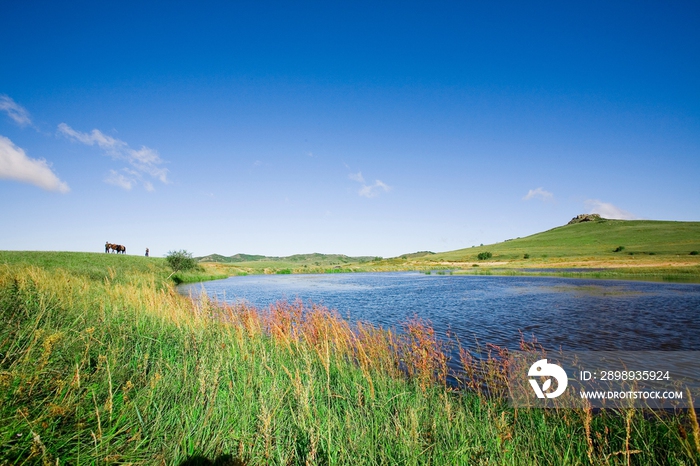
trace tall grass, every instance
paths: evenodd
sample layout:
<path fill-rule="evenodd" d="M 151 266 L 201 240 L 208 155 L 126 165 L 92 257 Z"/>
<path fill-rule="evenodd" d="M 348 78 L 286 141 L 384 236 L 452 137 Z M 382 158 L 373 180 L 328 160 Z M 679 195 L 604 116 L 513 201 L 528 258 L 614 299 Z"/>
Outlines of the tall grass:
<path fill-rule="evenodd" d="M 83 274 L 68 268 L 16 264 L 0 268 L 0 464 L 177 464 L 197 454 L 211 459 L 226 454 L 247 464 L 697 464 L 700 459 L 697 419 L 689 415 L 575 410 L 513 409 L 493 393 L 447 384 L 448 353 L 427 323 L 415 319 L 396 332 L 363 323 L 351 324 L 324 307 L 281 302 L 266 309 L 220 305 L 205 298 L 193 301 L 177 294 L 161 272 L 113 267 L 101 275 Z M 464 369 L 483 370 L 463 352 Z"/>

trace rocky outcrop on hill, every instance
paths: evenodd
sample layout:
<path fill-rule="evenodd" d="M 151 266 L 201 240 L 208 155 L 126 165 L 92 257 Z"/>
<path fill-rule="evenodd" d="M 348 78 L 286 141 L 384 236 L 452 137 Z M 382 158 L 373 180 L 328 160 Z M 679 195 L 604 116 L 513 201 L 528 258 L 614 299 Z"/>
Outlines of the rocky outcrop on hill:
<path fill-rule="evenodd" d="M 569 222 L 568 223 L 569 225 L 574 224 L 586 222 L 597 221 L 603 220 L 599 214 L 580 214 L 575 217 Z"/>

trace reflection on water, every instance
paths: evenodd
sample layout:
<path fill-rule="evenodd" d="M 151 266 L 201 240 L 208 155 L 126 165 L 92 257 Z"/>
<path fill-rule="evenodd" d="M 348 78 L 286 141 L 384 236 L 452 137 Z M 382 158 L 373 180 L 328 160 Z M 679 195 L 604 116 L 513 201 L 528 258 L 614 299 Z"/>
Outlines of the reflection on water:
<path fill-rule="evenodd" d="M 280 300 L 312 302 L 338 310 L 341 315 L 352 321 L 363 320 L 386 327 L 396 327 L 415 315 L 430 320 L 438 334 L 453 333 L 466 346 L 477 340 L 517 349 L 522 334 L 527 338 L 534 336 L 546 348 L 572 350 L 700 350 L 700 285 L 627 281 L 573 279 L 554 277 L 526 277 L 433 275 L 404 272 L 312 275 L 273 275 L 232 277 L 228 279 L 178 287 L 180 292 L 197 296 L 204 290 L 209 296 L 225 302 L 247 302 L 261 308 Z"/>

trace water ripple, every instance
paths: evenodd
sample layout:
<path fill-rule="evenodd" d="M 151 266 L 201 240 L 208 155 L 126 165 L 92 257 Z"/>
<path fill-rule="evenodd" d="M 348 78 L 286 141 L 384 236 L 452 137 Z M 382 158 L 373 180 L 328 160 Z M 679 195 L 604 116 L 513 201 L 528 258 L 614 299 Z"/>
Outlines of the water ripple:
<path fill-rule="evenodd" d="M 396 327 L 415 315 L 430 320 L 438 334 L 443 335 L 449 330 L 464 343 L 491 343 L 516 349 L 522 335 L 535 337 L 546 348 L 572 350 L 700 350 L 700 285 L 627 281 L 575 279 L 555 277 L 520 277 L 433 275 L 406 272 L 311 275 L 272 275 L 233 277 L 223 280 L 180 286 L 181 293 L 198 295 L 203 289 L 210 297 L 227 302 L 245 301 L 261 308 L 280 300 L 312 302 L 337 310 L 345 319 L 366 321 L 386 327 Z"/>

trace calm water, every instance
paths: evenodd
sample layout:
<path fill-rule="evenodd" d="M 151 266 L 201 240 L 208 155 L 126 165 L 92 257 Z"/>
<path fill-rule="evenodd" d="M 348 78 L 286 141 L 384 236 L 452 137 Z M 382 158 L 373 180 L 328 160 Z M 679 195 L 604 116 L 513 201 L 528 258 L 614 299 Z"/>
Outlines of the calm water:
<path fill-rule="evenodd" d="M 517 349 L 522 333 L 527 337 L 535 336 L 545 348 L 571 350 L 700 350 L 700 285 L 558 278 L 554 277 L 519 277 L 432 275 L 404 272 L 400 273 L 356 273 L 316 275 L 273 275 L 232 277 L 228 279 L 179 287 L 180 292 L 197 296 L 204 290 L 210 296 L 225 302 L 246 302 L 262 308 L 279 300 L 315 302 L 336 310 L 351 321 L 363 320 L 386 327 L 397 327 L 414 315 L 430 320 L 438 333 L 442 335 L 448 330 L 457 335 L 465 347 L 477 339 L 481 344 L 490 343 Z"/>

